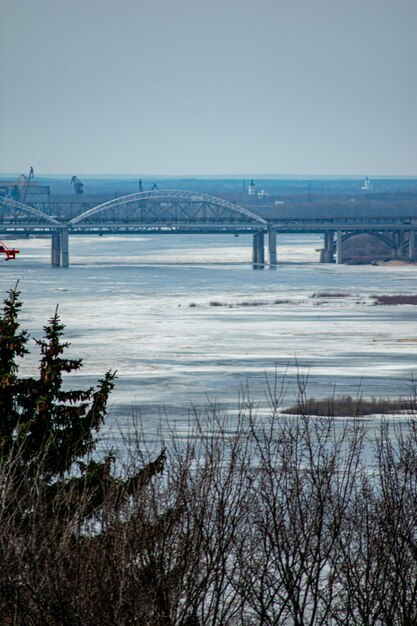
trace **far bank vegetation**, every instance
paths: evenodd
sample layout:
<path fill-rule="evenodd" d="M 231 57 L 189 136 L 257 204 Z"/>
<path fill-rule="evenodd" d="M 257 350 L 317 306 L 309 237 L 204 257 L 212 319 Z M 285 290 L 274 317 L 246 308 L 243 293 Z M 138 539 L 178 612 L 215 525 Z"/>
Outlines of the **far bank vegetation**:
<path fill-rule="evenodd" d="M 386 243 L 371 235 L 367 234 L 358 234 L 347 239 L 343 244 L 343 254 L 344 262 L 350 264 L 368 264 L 374 261 L 387 261 L 393 257 L 393 251 Z"/>

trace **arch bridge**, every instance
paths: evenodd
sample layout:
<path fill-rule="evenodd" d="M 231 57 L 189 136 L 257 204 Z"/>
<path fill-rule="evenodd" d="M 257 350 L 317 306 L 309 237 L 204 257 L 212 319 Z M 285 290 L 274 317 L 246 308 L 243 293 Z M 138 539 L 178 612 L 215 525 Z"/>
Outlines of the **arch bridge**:
<path fill-rule="evenodd" d="M 94 207 L 75 217 L 67 223 L 70 228 L 79 232 L 144 232 L 166 230 L 177 232 L 200 230 L 218 231 L 239 228 L 243 231 L 251 231 L 255 228 L 265 227 L 267 223 L 265 219 L 246 209 L 221 198 L 206 194 L 173 190 L 157 190 L 146 192 L 140 192 L 117 198 Z"/>
<path fill-rule="evenodd" d="M 195 192 L 172 190 L 155 190 L 136 193 L 116 198 L 88 209 L 66 222 L 47 215 L 34 207 L 20 203 L 10 198 L 0 198 L 0 230 L 20 236 L 50 232 L 52 237 L 51 261 L 52 265 L 67 267 L 69 263 L 69 234 L 137 234 L 156 233 L 161 234 L 184 233 L 254 233 L 254 249 L 253 256 L 255 262 L 264 263 L 263 234 L 268 228 L 268 222 L 258 215 L 238 205 L 218 197 Z"/>

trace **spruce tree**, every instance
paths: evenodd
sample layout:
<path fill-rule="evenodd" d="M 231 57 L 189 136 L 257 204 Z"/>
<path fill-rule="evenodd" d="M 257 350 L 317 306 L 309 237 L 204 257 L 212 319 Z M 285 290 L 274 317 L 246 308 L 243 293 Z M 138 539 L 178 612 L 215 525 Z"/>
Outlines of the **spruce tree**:
<path fill-rule="evenodd" d="M 19 330 L 18 314 L 22 305 L 19 299 L 18 283 L 15 288 L 9 291 L 4 301 L 3 310 L 0 314 L 0 465 L 8 458 L 16 435 L 16 431 L 20 416 L 17 399 L 20 382 L 17 377 L 18 367 L 17 359 L 24 356 L 28 352 L 26 345 L 28 338 L 28 332 Z"/>
<path fill-rule="evenodd" d="M 63 375 L 78 371 L 82 366 L 82 360 L 65 358 L 64 354 L 70 343 L 61 341 L 64 329 L 56 307 L 55 313 L 44 328 L 44 337 L 36 341 L 41 353 L 38 377 L 19 378 L 17 358 L 25 355 L 28 351 L 26 347 L 28 336 L 27 332 L 19 330 L 18 315 L 21 305 L 18 292 L 16 288 L 9 291 L 0 318 L 0 412 L 1 462 L 10 461 L 13 455 L 15 464 L 20 463 L 28 476 L 41 473 L 43 480 L 50 482 L 62 476 L 72 468 L 75 463 L 93 451 L 96 444 L 96 436 L 107 414 L 107 401 L 114 384 L 115 373 L 108 371 L 95 388 L 68 390 L 63 389 Z"/>
<path fill-rule="evenodd" d="M 7 294 L 0 316 L 0 467 L 3 471 L 0 483 L 0 497 L 6 510 L 16 511 L 16 520 L 23 530 L 40 516 L 33 506 L 34 489 L 38 495 L 42 515 L 63 520 L 77 512 L 79 521 L 95 514 L 109 497 L 117 510 L 127 499 L 147 484 L 153 476 L 163 471 L 165 456 L 164 449 L 155 460 L 147 464 L 133 476 L 122 480 L 111 475 L 112 452 L 98 460 L 92 458 L 98 434 L 107 414 L 107 401 L 113 388 L 116 373 L 108 370 L 96 386 L 85 389 L 65 389 L 65 375 L 77 372 L 82 366 L 82 360 L 66 358 L 65 353 L 70 344 L 62 339 L 64 328 L 59 316 L 57 307 L 54 314 L 45 326 L 43 338 L 35 341 L 40 350 L 39 374 L 35 377 L 18 377 L 18 359 L 27 353 L 28 332 L 20 330 L 18 316 L 21 306 L 17 286 Z"/>
<path fill-rule="evenodd" d="M 42 469 L 45 480 L 51 480 L 70 470 L 74 463 L 89 454 L 95 447 L 95 434 L 99 431 L 107 413 L 106 407 L 109 394 L 113 388 L 115 373 L 108 371 L 95 388 L 70 390 L 63 390 L 63 374 L 78 371 L 82 366 L 82 359 L 68 359 L 63 356 L 70 343 L 62 341 L 64 326 L 60 319 L 57 308 L 53 316 L 44 328 L 44 338 L 35 341 L 40 348 L 41 354 L 39 377 L 28 379 L 18 395 L 17 401 L 21 409 L 20 421 L 17 433 L 17 442 L 24 462 L 29 464 L 41 454 L 42 458 Z"/>

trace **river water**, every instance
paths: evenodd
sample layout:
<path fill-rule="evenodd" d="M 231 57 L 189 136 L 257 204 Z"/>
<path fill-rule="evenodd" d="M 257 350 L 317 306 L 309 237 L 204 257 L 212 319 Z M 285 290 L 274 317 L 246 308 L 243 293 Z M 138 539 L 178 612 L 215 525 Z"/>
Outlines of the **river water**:
<path fill-rule="evenodd" d="M 151 235 L 114 237 L 70 236 L 70 269 L 51 268 L 49 238 L 7 241 L 22 251 L 16 261 L 0 264 L 0 281 L 3 294 L 18 281 L 24 304 L 20 321 L 33 337 L 41 337 L 43 324 L 53 314 L 57 303 L 71 345 L 67 356 L 83 358 L 84 368 L 78 375 L 69 377 L 68 384 L 88 387 L 108 369 L 117 370 L 118 380 L 111 398 L 109 419 L 128 429 L 133 411 L 140 410 L 147 436 L 154 435 L 161 417 L 186 430 L 191 406 L 199 408 L 215 402 L 233 412 L 246 385 L 260 412 L 267 406 L 266 379 L 282 381 L 285 376 L 286 405 L 292 404 L 297 394 L 297 377 L 308 376 L 308 396 L 325 397 L 334 393 L 373 396 L 409 396 L 412 377 L 417 367 L 417 307 L 412 305 L 376 306 L 372 296 L 386 294 L 416 294 L 416 266 L 342 266 L 318 264 L 318 249 L 323 245 L 319 235 L 284 236 L 278 240 L 279 267 L 275 270 L 253 271 L 250 264 L 252 237 L 223 235 Z M 30 357 L 22 362 L 21 373 L 33 375 L 39 354 L 33 344 Z"/>

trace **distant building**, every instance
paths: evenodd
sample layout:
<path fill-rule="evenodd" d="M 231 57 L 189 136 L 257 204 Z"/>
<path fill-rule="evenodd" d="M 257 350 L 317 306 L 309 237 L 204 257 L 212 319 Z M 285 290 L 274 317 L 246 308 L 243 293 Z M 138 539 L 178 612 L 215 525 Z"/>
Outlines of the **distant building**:
<path fill-rule="evenodd" d="M 255 191 L 255 187 L 253 179 L 252 178 L 248 188 L 248 195 L 253 196 L 254 196 L 256 192 Z"/>
<path fill-rule="evenodd" d="M 373 185 L 371 181 L 370 181 L 368 177 L 366 177 L 363 186 L 360 188 L 363 190 L 371 190 L 373 189 Z"/>

